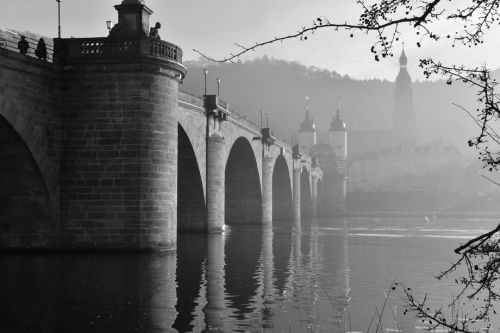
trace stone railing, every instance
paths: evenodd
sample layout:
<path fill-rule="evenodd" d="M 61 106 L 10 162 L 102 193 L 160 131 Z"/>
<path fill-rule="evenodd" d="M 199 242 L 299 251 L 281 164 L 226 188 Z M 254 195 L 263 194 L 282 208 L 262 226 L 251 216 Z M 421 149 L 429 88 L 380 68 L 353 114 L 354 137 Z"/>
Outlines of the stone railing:
<path fill-rule="evenodd" d="M 251 130 L 255 131 L 257 133 L 261 133 L 261 129 L 259 125 L 251 120 L 247 118 L 247 116 L 239 113 L 233 109 L 230 108 L 228 102 L 227 102 L 219 98 L 219 106 L 229 111 L 229 119 L 237 122 L 244 125 Z M 179 101 L 199 107 L 200 109 L 203 108 L 203 98 L 188 92 L 180 90 L 179 93 Z M 280 143 L 280 145 L 285 146 L 291 149 L 292 144 L 291 140 L 285 138 L 274 132 L 271 132 L 272 137 Z"/>
<path fill-rule="evenodd" d="M 59 39 L 54 40 L 56 57 L 61 60 L 86 59 L 90 59 L 95 60 L 100 58 L 104 59 L 111 58 L 133 56 L 149 56 L 173 61 L 182 64 L 182 49 L 176 45 L 160 40 L 146 37 L 142 38 L 104 38 L 81 38 Z"/>

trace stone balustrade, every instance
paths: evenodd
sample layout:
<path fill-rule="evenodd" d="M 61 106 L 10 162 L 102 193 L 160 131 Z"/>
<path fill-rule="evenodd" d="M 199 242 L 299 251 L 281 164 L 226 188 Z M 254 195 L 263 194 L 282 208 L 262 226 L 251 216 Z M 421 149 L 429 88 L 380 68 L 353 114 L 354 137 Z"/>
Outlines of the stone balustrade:
<path fill-rule="evenodd" d="M 86 59 L 94 61 L 100 59 L 114 58 L 125 56 L 147 56 L 182 63 L 182 57 L 183 53 L 181 48 L 169 42 L 151 38 L 113 38 L 106 37 L 102 38 L 83 38 L 55 39 L 55 51 L 59 59 L 64 60 L 84 60 Z"/>

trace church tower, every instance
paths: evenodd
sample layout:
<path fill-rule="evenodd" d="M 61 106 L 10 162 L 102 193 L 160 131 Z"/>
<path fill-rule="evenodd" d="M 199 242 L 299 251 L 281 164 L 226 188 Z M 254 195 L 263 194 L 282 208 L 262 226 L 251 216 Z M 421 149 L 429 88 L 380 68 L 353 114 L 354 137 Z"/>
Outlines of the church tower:
<path fill-rule="evenodd" d="M 336 156 L 337 160 L 343 160 L 343 161 L 347 160 L 347 134 L 346 125 L 342 119 L 341 119 L 339 107 L 337 106 L 336 116 L 333 117 L 330 127 L 328 135 L 329 135 L 329 143 L 333 150 Z"/>
<path fill-rule="evenodd" d="M 347 166 L 347 131 L 345 122 L 341 119 L 339 106 L 337 105 L 336 114 L 332 120 L 329 131 L 329 143 L 335 156 L 336 166 L 336 173 L 332 178 L 333 184 L 331 188 L 334 192 L 327 194 L 332 197 L 332 207 L 335 207 L 336 211 L 346 211 L 347 180 L 348 173 Z"/>
<path fill-rule="evenodd" d="M 310 116 L 309 103 L 309 99 L 310 98 L 306 97 L 306 108 L 305 119 L 301 124 L 299 129 L 298 138 L 298 143 L 301 151 L 307 151 L 316 144 L 317 134 L 316 127 L 313 121 Z"/>
<path fill-rule="evenodd" d="M 394 145 L 406 147 L 417 145 L 417 131 L 416 116 L 413 109 L 411 78 L 407 69 L 407 57 L 403 49 L 402 53 L 399 59 L 400 66 L 400 70 L 396 80 L 396 88 L 394 94 L 393 121 L 393 128 L 395 139 Z"/>
<path fill-rule="evenodd" d="M 337 212 L 342 212 L 346 210 L 347 187 L 348 168 L 347 165 L 347 132 L 346 125 L 341 117 L 338 104 L 337 109 L 331 122 L 329 130 L 327 134 L 328 152 L 320 151 L 324 145 L 320 145 L 318 152 L 320 153 L 319 160 L 320 166 L 323 171 L 323 177 L 321 181 L 321 185 L 318 189 L 318 209 L 321 214 L 329 214 Z"/>

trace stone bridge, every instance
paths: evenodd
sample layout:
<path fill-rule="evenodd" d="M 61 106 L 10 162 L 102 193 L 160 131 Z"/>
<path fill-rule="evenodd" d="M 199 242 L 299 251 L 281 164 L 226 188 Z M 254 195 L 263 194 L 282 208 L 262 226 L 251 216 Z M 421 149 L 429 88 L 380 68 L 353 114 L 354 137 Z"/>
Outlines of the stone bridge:
<path fill-rule="evenodd" d="M 178 89 L 187 72 L 182 63 L 182 50 L 175 45 L 147 36 L 151 10 L 141 1 L 125 0 L 116 7 L 120 19 L 107 38 L 55 39 L 54 62 L 46 62 L 0 48 L 0 205 L 0 246 L 6 248 L 133 249 L 175 249 L 178 232 L 220 232 L 225 225 L 256 223 L 268 226 L 276 219 L 287 219 L 299 223 L 301 215 L 315 215 L 317 188 L 321 173 L 308 156 L 292 153 L 292 147 L 227 108 L 227 104 L 213 95 L 198 97 Z"/>

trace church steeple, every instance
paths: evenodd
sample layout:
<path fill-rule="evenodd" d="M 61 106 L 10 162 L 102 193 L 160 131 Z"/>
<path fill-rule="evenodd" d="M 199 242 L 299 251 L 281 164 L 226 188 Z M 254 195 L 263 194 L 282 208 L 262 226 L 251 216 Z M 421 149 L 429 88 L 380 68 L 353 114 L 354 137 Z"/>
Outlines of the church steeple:
<path fill-rule="evenodd" d="M 401 55 L 399 59 L 400 66 L 401 70 L 402 68 L 406 68 L 407 66 L 407 57 L 405 53 L 404 46 L 403 44 L 403 49 Z"/>

